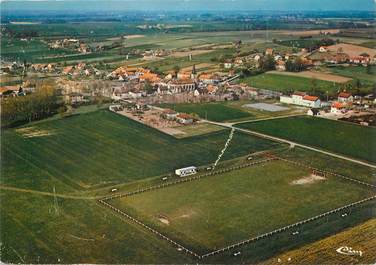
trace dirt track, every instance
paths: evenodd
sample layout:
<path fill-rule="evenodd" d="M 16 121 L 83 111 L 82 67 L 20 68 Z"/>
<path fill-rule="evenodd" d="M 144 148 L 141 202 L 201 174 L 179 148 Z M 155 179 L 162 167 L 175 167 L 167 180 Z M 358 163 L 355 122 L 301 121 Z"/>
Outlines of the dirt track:
<path fill-rule="evenodd" d="M 309 78 L 332 82 L 339 83 L 346 83 L 352 80 L 351 78 L 321 72 L 307 71 L 300 72 L 296 73 L 292 72 L 285 72 L 271 71 L 267 73 L 275 74 L 292 76 Z"/>

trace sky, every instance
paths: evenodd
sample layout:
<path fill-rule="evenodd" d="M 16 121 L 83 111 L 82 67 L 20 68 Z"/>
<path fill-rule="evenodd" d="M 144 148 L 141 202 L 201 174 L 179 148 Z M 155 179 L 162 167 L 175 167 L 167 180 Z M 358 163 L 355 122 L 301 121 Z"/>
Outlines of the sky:
<path fill-rule="evenodd" d="M 345 10 L 360 11 L 376 11 L 376 0 L 0 0 L 1 4 L 1 8 L 17 10 L 17 9 L 60 10 L 66 10 L 73 9 L 85 11 L 86 10 L 133 10 L 148 11 L 152 10 L 156 11 L 160 10 L 165 11 L 253 11 L 261 10 L 280 11 L 341 11 Z"/>

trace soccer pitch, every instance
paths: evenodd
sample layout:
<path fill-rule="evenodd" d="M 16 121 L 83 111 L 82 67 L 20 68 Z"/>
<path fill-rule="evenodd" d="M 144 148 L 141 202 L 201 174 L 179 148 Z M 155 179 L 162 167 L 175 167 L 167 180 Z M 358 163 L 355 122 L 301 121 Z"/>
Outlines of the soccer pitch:
<path fill-rule="evenodd" d="M 274 160 L 227 172 L 222 174 L 210 176 L 196 180 L 136 194 L 106 201 L 111 205 L 190 250 L 201 255 L 223 248 L 228 246 L 316 216 L 351 203 L 373 196 L 372 190 L 364 186 L 353 183 L 332 175 L 318 176 L 314 174 L 311 169 L 280 160 Z"/>

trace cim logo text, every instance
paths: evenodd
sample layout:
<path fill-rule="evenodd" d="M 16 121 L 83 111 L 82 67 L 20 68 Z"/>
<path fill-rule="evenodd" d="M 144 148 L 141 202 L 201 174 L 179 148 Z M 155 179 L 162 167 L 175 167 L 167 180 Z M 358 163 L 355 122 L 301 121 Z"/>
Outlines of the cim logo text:
<path fill-rule="evenodd" d="M 350 247 L 344 246 L 342 247 L 341 247 L 336 250 L 338 254 L 339 253 L 344 255 L 353 256 L 360 256 L 360 258 L 363 254 L 363 252 L 359 250 L 355 250 Z"/>

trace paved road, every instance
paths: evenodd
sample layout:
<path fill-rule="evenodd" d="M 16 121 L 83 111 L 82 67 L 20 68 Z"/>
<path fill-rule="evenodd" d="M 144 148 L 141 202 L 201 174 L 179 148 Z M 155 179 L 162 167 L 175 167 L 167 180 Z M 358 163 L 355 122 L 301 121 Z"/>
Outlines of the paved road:
<path fill-rule="evenodd" d="M 253 131 L 246 129 L 235 127 L 230 123 L 222 123 L 209 121 L 205 121 L 212 124 L 237 130 L 246 133 L 254 135 L 263 138 L 275 141 L 289 144 L 292 147 L 299 147 L 313 151 L 325 154 L 334 157 L 349 161 L 358 164 L 376 169 L 376 165 L 359 160 L 355 159 L 345 156 L 330 152 L 306 145 L 297 143 L 292 141 L 281 138 L 276 137 L 261 133 Z"/>

